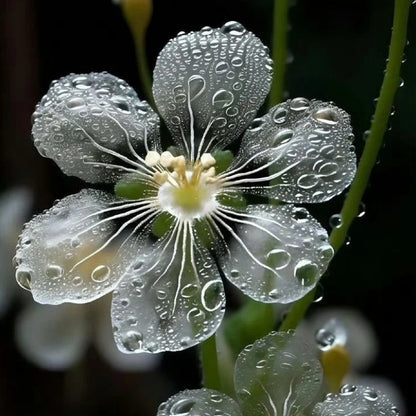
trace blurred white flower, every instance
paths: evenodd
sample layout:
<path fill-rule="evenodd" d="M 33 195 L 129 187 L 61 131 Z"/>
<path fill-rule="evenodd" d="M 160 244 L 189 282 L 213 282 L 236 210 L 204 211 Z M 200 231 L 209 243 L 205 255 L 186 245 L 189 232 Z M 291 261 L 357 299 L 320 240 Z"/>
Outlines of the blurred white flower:
<path fill-rule="evenodd" d="M 15 337 L 18 348 L 22 354 L 27 360 L 40 367 L 47 370 L 58 371 L 66 370 L 80 362 L 86 353 L 88 347 L 93 344 L 104 360 L 115 369 L 121 371 L 151 371 L 157 367 L 161 359 L 161 354 L 124 354 L 119 351 L 111 335 L 112 331 L 107 315 L 110 299 L 106 297 L 92 304 L 82 305 L 66 304 L 59 306 L 43 305 L 32 302 L 26 306 L 17 318 L 15 329 Z"/>
<path fill-rule="evenodd" d="M 0 316 L 4 313 L 15 295 L 17 291 L 18 287 L 14 278 L 14 270 L 12 262 L 19 233 L 23 224 L 31 212 L 32 204 L 32 193 L 26 188 L 20 187 L 16 187 L 5 191 L 0 196 Z"/>

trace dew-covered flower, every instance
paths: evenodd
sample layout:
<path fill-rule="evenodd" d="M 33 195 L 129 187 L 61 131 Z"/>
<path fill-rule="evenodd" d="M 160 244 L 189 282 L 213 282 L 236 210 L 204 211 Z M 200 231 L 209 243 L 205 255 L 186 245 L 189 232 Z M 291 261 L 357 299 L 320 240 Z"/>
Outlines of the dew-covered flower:
<path fill-rule="evenodd" d="M 87 189 L 63 199 L 27 224 L 21 236 L 16 255 L 17 279 L 21 286 L 30 289 L 36 302 L 52 304 L 89 302 L 113 291 L 112 320 L 116 344 L 124 352 L 154 352 L 183 349 L 199 343 L 215 332 L 223 317 L 225 302 L 222 274 L 247 295 L 258 301 L 288 303 L 300 298 L 313 289 L 320 276 L 324 273 L 333 254 L 326 231 L 305 210 L 292 204 L 322 202 L 340 193 L 351 181 L 356 170 L 349 116 L 333 104 L 302 98 L 291 99 L 273 108 L 264 117 L 253 120 L 271 87 L 272 63 L 267 49 L 258 38 L 236 22 L 228 22 L 219 29 L 204 27 L 200 32 L 180 33 L 165 46 L 155 63 L 153 91 L 156 106 L 172 136 L 174 146 L 162 151 L 159 135 L 159 118 L 146 102 L 140 100 L 127 83 L 107 73 L 69 75 L 54 82 L 37 107 L 33 117 L 33 140 L 41 155 L 52 158 L 66 174 L 76 176 L 90 183 L 115 184 L 115 195 L 99 190 Z M 97 266 L 94 257 L 111 248 L 114 254 Z M 242 135 L 240 148 L 235 157 L 226 148 Z M 267 197 L 281 202 L 269 205 Z"/>
<path fill-rule="evenodd" d="M 238 356 L 235 367 L 234 380 L 236 400 L 218 391 L 207 389 L 189 390 L 183 391 L 173 396 L 159 407 L 157 416 L 201 415 L 242 416 L 357 416 L 397 416 L 399 412 L 387 395 L 369 386 L 357 386 L 349 384 L 342 386 L 339 392 L 325 395 L 322 389 L 324 374 L 319 360 L 314 356 L 313 349 L 297 334 L 282 332 L 274 332 L 246 347 Z"/>

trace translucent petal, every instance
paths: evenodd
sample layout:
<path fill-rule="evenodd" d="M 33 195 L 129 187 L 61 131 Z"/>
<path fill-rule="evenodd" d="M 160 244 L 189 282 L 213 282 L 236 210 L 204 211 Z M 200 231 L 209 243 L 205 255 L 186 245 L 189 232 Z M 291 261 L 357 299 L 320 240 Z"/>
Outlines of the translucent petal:
<path fill-rule="evenodd" d="M 237 397 L 241 405 L 242 411 L 245 415 L 258 416 L 283 416 L 300 415 L 306 407 L 313 402 L 320 390 L 322 382 L 322 369 L 318 359 L 314 357 L 310 347 L 299 336 L 284 332 L 273 332 L 265 337 L 258 340 L 252 345 L 246 347 L 237 358 L 234 378 Z"/>
<path fill-rule="evenodd" d="M 181 33 L 169 42 L 161 52 L 155 65 L 153 91 L 157 106 L 176 142 L 194 159 L 205 152 L 222 148 L 240 135 L 252 120 L 267 95 L 271 84 L 272 64 L 267 49 L 260 40 L 238 23 L 229 22 L 219 29 L 203 28 L 200 32 Z"/>
<path fill-rule="evenodd" d="M 155 370 L 160 364 L 162 358 L 162 354 L 126 354 L 121 352 L 117 347 L 114 341 L 109 310 L 110 312 L 110 301 L 109 303 L 106 298 L 101 301 L 100 307 L 96 310 L 95 321 L 95 336 L 94 343 L 98 351 L 106 362 L 112 367 L 117 370 L 125 372 L 142 372 Z M 95 302 L 93 306 L 97 306 L 97 302 Z"/>
<path fill-rule="evenodd" d="M 0 316 L 4 313 L 12 300 L 17 287 L 12 277 L 14 273 L 11 259 L 14 254 L 17 239 L 19 233 L 26 218 L 29 214 L 32 206 L 32 194 L 28 189 L 15 187 L 4 192 L 0 195 L 0 265 L 1 269 L 0 278 Z"/>
<path fill-rule="evenodd" d="M 46 305 L 40 305 L 32 302 L 28 307 L 26 307 L 18 317 L 16 324 L 15 333 L 16 341 L 21 353 L 32 363 L 42 368 L 49 370 L 65 370 L 78 362 L 83 356 L 87 346 L 88 336 L 88 331 L 84 313 L 85 311 L 83 307 L 79 305 L 62 305 L 58 307 Z"/>
<path fill-rule="evenodd" d="M 340 338 L 338 334 L 342 331 L 346 334 L 343 344 L 348 350 L 351 360 L 351 365 L 355 370 L 366 369 L 373 363 L 378 351 L 378 344 L 376 335 L 370 322 L 357 310 L 345 308 L 328 308 L 321 309 L 312 315 L 308 323 L 308 327 L 312 334 L 318 335 L 318 331 L 323 328 L 331 330 L 329 332 L 335 335 L 331 344 L 340 343 Z M 332 328 L 327 327 L 332 322 Z"/>
<path fill-rule="evenodd" d="M 225 303 L 222 281 L 212 257 L 190 232 L 174 229 L 147 251 L 127 273 L 118 288 L 113 294 L 112 319 L 116 342 L 120 350 L 127 353 L 144 352 L 177 351 L 185 349 L 201 342 L 213 334 L 223 318 Z"/>
<path fill-rule="evenodd" d="M 124 245 L 122 250 L 118 251 L 120 240 L 113 239 L 113 244 L 108 243 L 109 239 L 116 234 L 116 225 L 114 220 L 104 219 L 105 209 L 116 199 L 109 194 L 96 190 L 87 189 L 75 194 L 64 198 L 47 211 L 34 217 L 25 227 L 19 239 L 15 260 L 16 266 L 16 279 L 21 286 L 31 291 L 34 298 L 38 303 L 57 304 L 65 302 L 83 303 L 91 301 L 111 291 L 117 284 L 127 267 L 135 257 L 137 252 L 136 243 L 129 240 Z M 106 247 L 102 248 L 107 243 Z"/>
<path fill-rule="evenodd" d="M 105 72 L 104 73 L 72 74 L 53 82 L 49 90 L 37 106 L 33 118 L 32 132 L 35 145 L 42 156 L 53 159 L 65 174 L 76 176 L 91 183 L 115 182 L 126 167 L 133 166 L 128 160 L 137 162 L 136 152 L 143 155 L 146 145 L 150 148 L 158 148 L 159 134 L 159 120 L 157 115 L 145 101 L 140 101 L 135 92 L 126 82 Z"/>
<path fill-rule="evenodd" d="M 309 101 L 304 98 L 295 98 L 272 108 L 265 116 L 254 121 L 243 137 L 240 152 L 237 158 L 237 165 L 251 158 L 253 163 L 264 165 L 263 177 L 267 177 L 267 167 L 275 177 L 270 186 L 254 186 L 245 190 L 254 193 L 272 197 L 285 202 L 302 203 L 306 202 L 311 203 L 326 201 L 343 191 L 350 183 L 355 175 L 356 167 L 356 159 L 352 142 L 353 138 L 349 115 L 332 104 L 314 100 Z"/>
<path fill-rule="evenodd" d="M 399 411 L 386 395 L 370 387 L 346 385 L 341 388 L 340 394 L 328 394 L 324 401 L 315 405 L 312 412 L 312 416 L 331 416 L 335 415 L 340 416 L 395 416 L 399 415 Z"/>
<path fill-rule="evenodd" d="M 158 411 L 157 416 L 196 416 L 209 415 L 215 416 L 242 416 L 242 414 L 237 403 L 231 398 L 222 393 L 204 388 L 197 390 L 185 390 L 171 397 L 165 402 L 160 405 Z"/>
<path fill-rule="evenodd" d="M 263 302 L 272 302 L 287 303 L 297 300 L 314 288 L 320 277 L 325 271 L 333 255 L 333 248 L 329 245 L 327 232 L 319 224 L 304 208 L 298 208 L 291 205 L 253 205 L 248 207 L 246 212 L 237 212 L 227 208 L 226 214 L 229 221 L 237 224 L 237 232 L 229 245 L 229 250 L 221 253 L 221 266 L 227 278 L 249 296 L 256 300 Z"/>

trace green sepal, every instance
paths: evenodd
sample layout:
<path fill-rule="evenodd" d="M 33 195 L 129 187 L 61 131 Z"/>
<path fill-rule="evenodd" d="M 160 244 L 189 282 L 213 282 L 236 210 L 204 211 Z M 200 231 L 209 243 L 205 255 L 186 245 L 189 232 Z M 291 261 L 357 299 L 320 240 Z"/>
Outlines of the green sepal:
<path fill-rule="evenodd" d="M 163 213 L 159 214 L 153 224 L 152 228 L 152 232 L 155 236 L 160 238 L 161 237 L 169 230 L 173 223 L 174 219 L 172 215 L 166 212 L 161 212 Z"/>
<path fill-rule="evenodd" d="M 275 323 L 275 312 L 272 304 L 259 302 L 249 299 L 244 306 L 225 321 L 224 330 L 225 339 L 234 357 L 236 357 L 244 347 L 265 336 L 274 329 Z"/>
<path fill-rule="evenodd" d="M 232 152 L 228 150 L 224 150 L 226 151 L 220 151 L 216 152 L 213 156 L 216 161 L 215 168 L 216 173 L 217 175 L 220 173 L 224 172 L 231 164 L 234 158 L 234 156 Z"/>
<path fill-rule="evenodd" d="M 223 193 L 219 194 L 216 198 L 218 202 L 222 205 L 223 205 L 238 209 L 245 210 L 247 206 L 247 202 L 241 192 L 231 192 L 227 193 Z"/>
<path fill-rule="evenodd" d="M 138 180 L 137 175 L 125 175 L 120 181 L 115 184 L 114 189 L 115 195 L 123 198 L 135 200 L 144 198 L 144 197 L 148 196 L 148 192 L 153 188 L 139 179 Z"/>

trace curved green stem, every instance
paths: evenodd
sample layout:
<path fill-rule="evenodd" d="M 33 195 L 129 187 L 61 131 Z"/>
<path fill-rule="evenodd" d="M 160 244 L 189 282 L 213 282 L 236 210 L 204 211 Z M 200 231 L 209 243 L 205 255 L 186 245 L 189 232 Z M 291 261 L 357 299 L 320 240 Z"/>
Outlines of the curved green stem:
<path fill-rule="evenodd" d="M 269 108 L 279 103 L 283 100 L 287 57 L 287 43 L 288 21 L 289 0 L 274 0 L 273 32 L 272 49 L 272 58 L 275 65 L 275 70 L 270 93 Z"/>
<path fill-rule="evenodd" d="M 135 37 L 136 54 L 137 58 L 137 62 L 140 78 L 144 92 L 147 100 L 155 109 L 152 91 L 152 79 L 149 68 L 147 60 L 145 42 L 145 36 Z"/>
<path fill-rule="evenodd" d="M 356 175 L 345 200 L 341 213 L 341 225 L 333 230 L 330 236 L 330 241 L 336 253 L 345 242 L 349 228 L 358 213 L 361 200 L 366 188 L 372 170 L 377 160 L 390 115 L 395 94 L 400 83 L 400 69 L 407 37 L 407 28 L 409 11 L 412 0 L 395 0 L 393 27 L 390 44 L 388 61 L 384 78 L 381 88 L 371 127 L 357 171 Z M 313 300 L 313 295 L 309 294 L 296 302 L 282 324 L 281 328 L 295 328 L 303 317 Z"/>
<path fill-rule="evenodd" d="M 218 365 L 218 359 L 217 352 L 216 339 L 215 334 L 202 343 L 200 348 L 201 352 L 201 360 L 203 371 L 203 383 L 205 388 L 213 389 L 221 392 L 221 380 Z"/>

